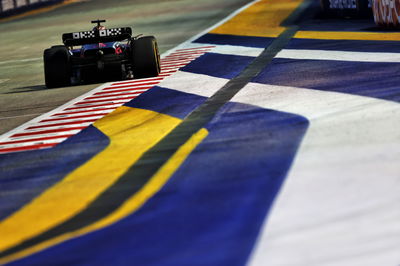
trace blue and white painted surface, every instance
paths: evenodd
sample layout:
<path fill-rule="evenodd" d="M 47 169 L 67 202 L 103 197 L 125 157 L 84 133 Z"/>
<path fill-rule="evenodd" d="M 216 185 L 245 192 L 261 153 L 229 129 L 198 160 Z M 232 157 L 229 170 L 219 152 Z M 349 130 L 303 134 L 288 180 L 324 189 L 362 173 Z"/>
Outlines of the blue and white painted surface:
<path fill-rule="evenodd" d="M 269 14 L 277 6 L 293 11 L 293 1 L 278 2 L 271 0 L 252 2 L 213 28 L 195 37 L 162 56 L 165 63 L 175 64 L 172 70 L 155 83 L 151 81 L 136 81 L 138 86 L 151 86 L 129 99 L 118 102 L 119 108 L 90 125 L 53 148 L 48 149 L 1 154 L 0 205 L 0 231 L 5 237 L 0 242 L 1 262 L 8 262 L 12 265 L 77 264 L 166 265 L 395 265 L 400 262 L 400 209 L 398 205 L 400 198 L 400 116 L 398 71 L 400 59 L 395 41 L 305 39 L 295 38 L 266 66 L 229 101 L 216 111 L 211 120 L 202 126 L 203 137 L 186 151 L 186 144 L 176 148 L 178 152 L 187 151 L 178 163 L 173 161 L 169 175 L 154 191 L 143 189 L 146 195 L 139 199 L 140 190 L 127 193 L 133 186 L 114 186 L 131 172 L 152 161 L 127 161 L 126 157 L 135 156 L 136 145 L 123 133 L 139 131 L 144 140 L 160 133 L 159 139 L 145 147 L 150 151 L 218 91 L 250 65 L 280 34 L 279 22 L 274 30 L 265 34 L 250 36 L 226 33 L 219 26 L 242 23 L 232 21 L 255 10 Z M 98 101 L 107 90 L 115 94 L 128 93 L 127 84 L 105 84 L 95 90 L 49 115 L 72 108 L 82 100 Z M 23 217 L 34 217 L 33 210 L 50 213 L 48 219 L 24 221 L 33 228 L 17 234 L 20 241 L 14 240 L 10 229 L 24 222 Z M 61 202 L 47 201 L 55 188 L 66 195 L 75 194 L 88 202 L 84 207 L 67 197 Z M 121 206 L 113 206 L 114 202 L 95 201 L 114 189 L 120 195 L 128 193 Z M 87 179 L 95 180 L 88 192 L 104 186 L 95 199 L 86 199 L 81 191 Z M 87 164 L 110 170 L 104 175 L 87 168 Z M 81 230 L 64 229 L 74 222 L 82 223 Z M 85 221 L 100 215 L 98 220 L 86 227 Z M 113 213 L 101 216 L 100 211 L 112 208 Z M 89 215 L 75 220 L 78 210 Z M 105 108 L 96 103 L 83 109 Z M 154 181 L 161 168 L 144 186 Z M 114 166 L 104 166 L 97 162 L 119 164 Z M 80 179 L 76 177 L 78 172 L 88 175 Z M 121 167 L 125 167 L 122 174 L 114 174 Z M 160 154 L 169 150 L 168 145 L 161 149 Z M 65 219 L 59 220 L 55 214 L 65 215 Z M 137 185 L 128 178 L 126 184 Z M 65 210 L 58 210 L 57 206 L 66 206 Z M 125 121 L 137 121 L 132 126 Z M 36 202 L 47 202 L 48 206 L 41 205 Z"/>

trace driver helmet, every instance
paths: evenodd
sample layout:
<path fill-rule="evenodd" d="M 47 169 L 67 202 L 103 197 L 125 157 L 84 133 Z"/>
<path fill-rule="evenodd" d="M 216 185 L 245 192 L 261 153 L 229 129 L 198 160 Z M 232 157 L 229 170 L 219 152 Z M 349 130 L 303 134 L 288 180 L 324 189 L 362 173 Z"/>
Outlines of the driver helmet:
<path fill-rule="evenodd" d="M 106 27 L 102 25 L 97 25 L 99 26 L 95 26 L 92 30 L 94 31 L 105 30 L 106 28 Z"/>

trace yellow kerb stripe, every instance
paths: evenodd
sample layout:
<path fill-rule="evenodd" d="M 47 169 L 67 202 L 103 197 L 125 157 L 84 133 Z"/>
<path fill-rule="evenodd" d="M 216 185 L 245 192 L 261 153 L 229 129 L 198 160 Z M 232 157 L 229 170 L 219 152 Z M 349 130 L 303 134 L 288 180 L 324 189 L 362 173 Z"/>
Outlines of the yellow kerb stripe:
<path fill-rule="evenodd" d="M 280 25 L 304 0 L 263 0 L 258 2 L 257 2 L 240 13 L 222 25 L 211 31 L 210 33 L 246 36 L 267 37 L 276 37 L 286 29 Z"/>
<path fill-rule="evenodd" d="M 400 33 L 391 32 L 387 33 L 367 32 L 344 32 L 336 31 L 338 32 L 328 31 L 299 31 L 295 34 L 294 38 L 314 39 L 335 40 L 362 40 L 385 41 L 400 41 Z"/>
<path fill-rule="evenodd" d="M 110 145 L 86 163 L 69 174 L 65 178 L 18 211 L 0 223 L 0 251 L 5 250 L 42 233 L 74 216 L 84 209 L 122 175 L 148 150 L 157 143 L 182 121 L 170 116 L 151 111 L 127 107 L 123 106 L 94 124 L 100 130 L 110 138 Z"/>
<path fill-rule="evenodd" d="M 109 216 L 91 225 L 76 231 L 62 235 L 58 237 L 42 243 L 30 248 L 0 260 L 0 263 L 6 263 L 29 255 L 64 241 L 102 228 L 110 225 L 118 221 L 139 209 L 143 204 L 163 187 L 172 175 L 191 153 L 203 140 L 208 134 L 208 130 L 201 129 L 194 135 L 183 145 L 176 152 L 157 172 L 141 190 L 130 198 L 119 208 Z"/>

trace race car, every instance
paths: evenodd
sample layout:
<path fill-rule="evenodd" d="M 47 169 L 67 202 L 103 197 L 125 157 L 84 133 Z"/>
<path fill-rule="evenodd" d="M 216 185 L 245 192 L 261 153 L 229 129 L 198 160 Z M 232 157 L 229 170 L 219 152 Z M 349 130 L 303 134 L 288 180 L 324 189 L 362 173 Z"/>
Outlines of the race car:
<path fill-rule="evenodd" d="M 371 16 L 372 0 L 320 0 L 321 7 L 324 13 L 332 15 L 351 16 L 356 16 L 360 17 Z"/>
<path fill-rule="evenodd" d="M 97 24 L 92 30 L 79 32 L 65 33 L 62 36 L 63 45 L 57 45 L 45 50 L 43 55 L 44 65 L 45 84 L 49 88 L 63 87 L 72 85 L 92 83 L 137 78 L 145 78 L 158 76 L 160 72 L 160 57 L 155 36 L 140 36 L 132 37 L 132 29 L 129 27 L 113 28 L 107 29 L 101 24 L 107 20 L 95 20 L 90 22 Z"/>

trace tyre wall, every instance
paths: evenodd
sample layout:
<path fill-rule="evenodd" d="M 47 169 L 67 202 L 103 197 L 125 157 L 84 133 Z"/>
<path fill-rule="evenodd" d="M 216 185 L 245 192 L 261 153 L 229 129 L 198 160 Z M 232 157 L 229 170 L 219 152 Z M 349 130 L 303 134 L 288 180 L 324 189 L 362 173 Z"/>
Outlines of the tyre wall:
<path fill-rule="evenodd" d="M 394 27 L 400 27 L 400 20 L 399 16 L 400 12 L 400 0 L 374 0 L 373 3 L 373 13 L 376 24 L 381 25 L 379 26 Z"/>

